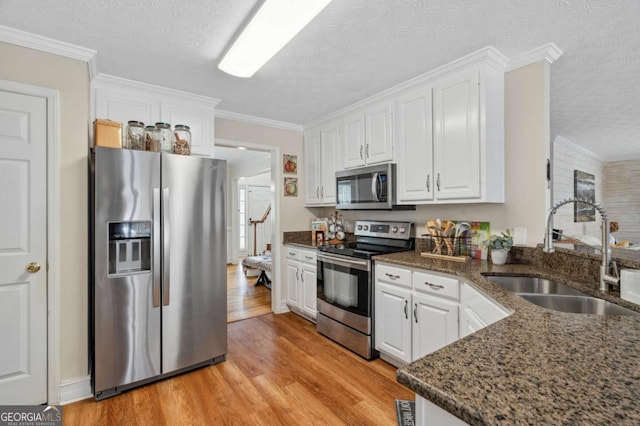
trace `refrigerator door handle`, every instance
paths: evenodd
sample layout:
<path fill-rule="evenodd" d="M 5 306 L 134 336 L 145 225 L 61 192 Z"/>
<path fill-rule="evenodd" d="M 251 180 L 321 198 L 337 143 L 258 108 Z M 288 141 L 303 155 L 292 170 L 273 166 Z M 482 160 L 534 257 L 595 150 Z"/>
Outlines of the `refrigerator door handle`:
<path fill-rule="evenodd" d="M 152 306 L 155 308 L 160 307 L 160 296 L 161 274 L 161 262 L 160 258 L 161 252 L 161 231 L 160 216 L 161 212 L 160 197 L 160 188 L 153 188 L 153 263 L 152 268 L 153 268 L 152 301 Z"/>
<path fill-rule="evenodd" d="M 162 216 L 163 238 L 163 270 L 162 291 L 163 305 L 166 306 L 170 304 L 170 249 L 169 251 L 170 243 L 170 195 L 169 188 L 163 188 L 162 201 Z"/>

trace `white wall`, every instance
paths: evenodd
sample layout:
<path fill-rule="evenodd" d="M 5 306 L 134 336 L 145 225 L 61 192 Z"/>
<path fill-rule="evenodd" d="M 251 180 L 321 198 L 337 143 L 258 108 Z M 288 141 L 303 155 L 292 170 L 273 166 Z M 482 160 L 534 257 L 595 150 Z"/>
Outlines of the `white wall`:
<path fill-rule="evenodd" d="M 549 65 L 546 61 L 533 64 L 517 69 L 505 74 L 505 179 L 505 204 L 476 204 L 428 205 L 418 206 L 416 211 L 399 211 L 387 212 L 381 211 L 341 212 L 346 219 L 352 221 L 356 219 L 389 220 L 412 221 L 416 227 L 416 234 L 420 235 L 426 231 L 424 227 L 427 220 L 437 217 L 450 220 L 485 221 L 491 222 L 492 233 L 516 227 L 527 229 L 527 245 L 534 245 L 543 241 L 546 215 L 549 203 L 549 191 L 546 184 L 546 160 L 549 156 Z M 308 209 L 320 216 L 325 217 L 332 213 L 334 209 Z"/>
<path fill-rule="evenodd" d="M 594 153 L 561 136 L 557 136 L 553 142 L 553 201 L 554 205 L 559 201 L 574 197 L 574 170 L 579 170 L 594 175 L 595 179 L 595 197 L 596 203 L 602 203 L 603 173 L 603 160 Z M 555 229 L 562 229 L 564 236 L 579 236 L 586 235 L 595 237 L 598 242 L 601 237 L 601 217 L 596 212 L 596 222 L 574 222 L 574 204 L 568 204 L 558 209 L 553 220 Z"/>
<path fill-rule="evenodd" d="M 89 84 L 87 63 L 5 43 L 0 41 L 0 79 L 56 89 L 60 91 L 60 162 L 59 166 L 60 182 L 60 251 L 59 255 L 60 261 L 60 377 L 63 382 L 70 379 L 86 377 L 88 370 L 88 260 L 87 252 L 88 242 L 88 133 L 89 111 Z"/>

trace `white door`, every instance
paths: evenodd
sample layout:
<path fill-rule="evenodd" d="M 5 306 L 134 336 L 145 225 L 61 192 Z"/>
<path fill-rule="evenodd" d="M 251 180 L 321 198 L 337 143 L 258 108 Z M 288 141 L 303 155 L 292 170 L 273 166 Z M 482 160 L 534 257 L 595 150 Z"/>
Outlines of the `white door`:
<path fill-rule="evenodd" d="M 411 295 L 410 291 L 393 286 L 388 285 L 377 281 L 375 300 L 376 306 L 375 319 L 376 341 L 376 349 L 407 363 L 411 362 Z"/>
<path fill-rule="evenodd" d="M 21 405 L 40 404 L 47 401 L 47 347 L 46 210 L 46 142 L 47 104 L 44 98 L 30 96 L 0 91 L 0 206 L 0 220 L 3 224 L 0 229 L 0 347 L 0 405 Z M 30 263 L 32 272 L 28 271 Z"/>
<path fill-rule="evenodd" d="M 364 113 L 355 113 L 344 118 L 341 133 L 344 164 L 345 169 L 361 166 L 365 164 L 364 139 L 365 141 L 364 130 Z"/>
<path fill-rule="evenodd" d="M 247 214 L 248 220 L 261 220 L 271 203 L 271 191 L 270 187 L 258 186 L 247 186 Z M 249 240 L 248 250 L 251 255 L 259 255 L 266 251 L 267 243 L 271 243 L 272 239 L 272 215 L 270 212 L 265 221 L 266 222 L 255 224 L 255 231 L 253 224 L 248 223 L 248 242 Z"/>
<path fill-rule="evenodd" d="M 335 123 L 326 127 L 321 130 L 321 159 L 320 163 L 322 168 L 320 172 L 321 178 L 321 195 L 323 204 L 331 204 L 335 205 L 336 201 L 336 176 L 335 178 L 336 167 L 339 163 L 340 152 L 339 147 L 339 126 Z"/>
<path fill-rule="evenodd" d="M 314 130 L 315 131 L 306 132 L 304 136 L 304 154 L 305 176 L 304 186 L 305 194 L 305 204 L 312 205 L 316 205 L 321 203 L 320 188 L 321 184 L 320 179 L 321 158 L 320 157 L 320 131 Z"/>
<path fill-rule="evenodd" d="M 480 197 L 480 127 L 479 94 L 479 80 L 478 71 L 466 75 L 454 77 L 436 86 L 433 93 L 434 139 L 434 171 L 436 175 L 436 199 L 455 199 L 476 198 Z"/>
<path fill-rule="evenodd" d="M 397 99 L 396 104 L 396 118 L 395 125 L 398 151 L 397 160 L 397 202 L 402 203 L 407 203 L 432 200 L 434 184 L 433 169 L 432 103 L 431 87 L 415 92 L 411 92 Z"/>
<path fill-rule="evenodd" d="M 458 327 L 459 309 L 457 303 L 447 301 L 414 293 L 413 298 L 413 317 L 412 360 L 418 359 L 439 349 L 453 342 L 458 339 L 459 331 Z"/>
<path fill-rule="evenodd" d="M 315 319 L 317 315 L 317 277 L 315 265 L 310 265 L 302 263 L 300 275 L 301 281 L 301 288 L 303 293 L 300 301 L 302 304 L 301 309 Z"/>
<path fill-rule="evenodd" d="M 384 102 L 370 109 L 365 112 L 365 150 L 366 164 L 370 165 L 384 162 L 392 160 L 393 156 L 392 147 L 392 102 Z"/>
<path fill-rule="evenodd" d="M 298 308 L 300 304 L 300 296 L 299 285 L 300 275 L 299 262 L 291 261 L 287 260 L 286 265 L 287 298 L 287 303 Z"/>

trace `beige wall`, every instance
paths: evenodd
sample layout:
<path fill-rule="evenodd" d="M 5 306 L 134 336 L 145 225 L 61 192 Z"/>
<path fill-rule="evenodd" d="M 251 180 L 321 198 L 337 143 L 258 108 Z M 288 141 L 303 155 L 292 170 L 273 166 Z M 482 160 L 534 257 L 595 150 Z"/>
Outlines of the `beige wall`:
<path fill-rule="evenodd" d="M 363 218 L 377 220 L 401 220 L 414 222 L 419 236 L 423 231 L 426 220 L 438 217 L 444 219 L 478 221 L 489 221 L 493 232 L 518 227 L 527 229 L 527 244 L 531 245 L 543 242 L 545 223 L 545 216 L 549 200 L 549 193 L 547 189 L 545 171 L 546 160 L 549 155 L 549 66 L 547 62 L 540 62 L 511 71 L 505 75 L 505 192 L 505 204 L 471 204 L 418 206 L 416 211 L 404 212 L 342 212 L 346 219 L 351 220 Z M 333 209 L 325 208 L 320 214 L 325 216 L 331 213 Z"/>
<path fill-rule="evenodd" d="M 87 376 L 88 370 L 88 312 L 88 263 L 87 259 L 88 233 L 87 226 L 88 210 L 88 162 L 87 151 L 89 112 L 89 91 L 88 68 L 86 63 L 6 43 L 0 41 L 0 55 L 2 62 L 0 69 L 0 79 L 55 89 L 60 92 L 60 201 L 60 353 L 61 381 Z"/>
<path fill-rule="evenodd" d="M 226 119 L 216 118 L 215 123 L 215 139 L 221 139 L 280 147 L 280 154 L 290 154 L 298 156 L 298 171 L 297 176 L 300 181 L 304 173 L 302 158 L 303 158 L 303 136 L 302 132 L 272 128 L 258 125 L 244 123 Z M 304 188 L 299 183 L 298 188 L 299 192 L 298 197 L 284 197 L 281 190 L 279 219 L 281 232 L 304 230 L 310 228 L 312 214 L 304 208 Z M 283 179 L 282 174 L 281 158 L 279 164 L 280 181 Z"/>

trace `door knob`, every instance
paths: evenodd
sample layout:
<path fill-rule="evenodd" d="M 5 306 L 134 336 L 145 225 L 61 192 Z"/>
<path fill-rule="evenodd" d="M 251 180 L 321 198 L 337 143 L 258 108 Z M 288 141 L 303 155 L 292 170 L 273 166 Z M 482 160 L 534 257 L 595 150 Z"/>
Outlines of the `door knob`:
<path fill-rule="evenodd" d="M 41 268 L 41 265 L 37 262 L 32 262 L 27 265 L 26 270 L 30 273 L 34 273 L 38 272 Z"/>

